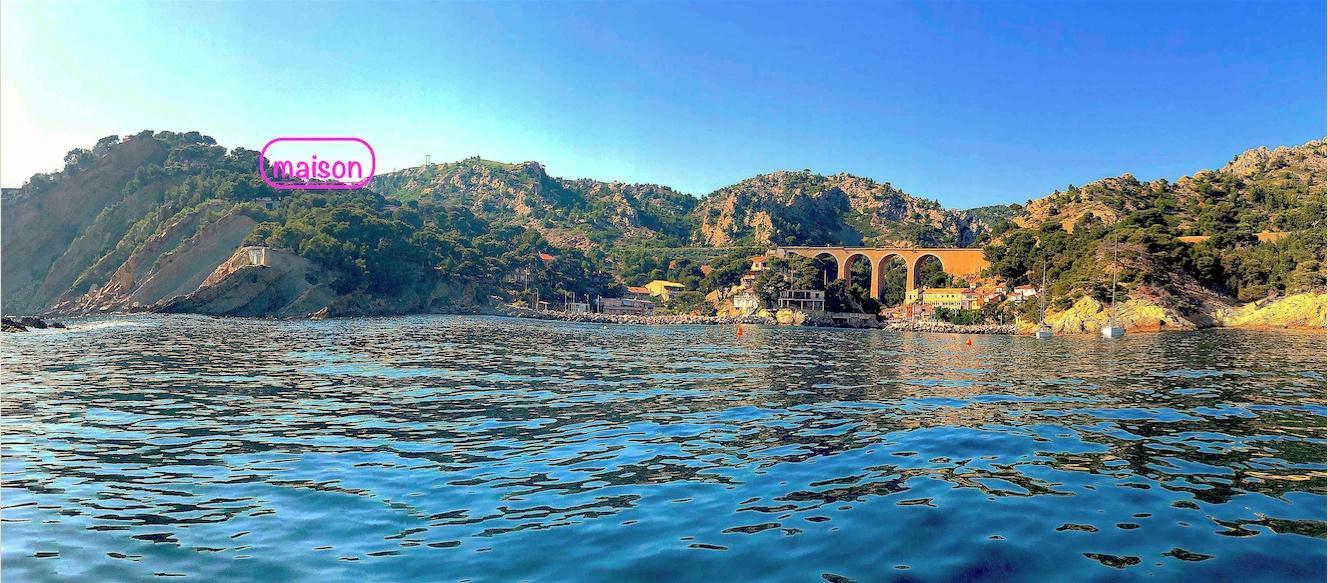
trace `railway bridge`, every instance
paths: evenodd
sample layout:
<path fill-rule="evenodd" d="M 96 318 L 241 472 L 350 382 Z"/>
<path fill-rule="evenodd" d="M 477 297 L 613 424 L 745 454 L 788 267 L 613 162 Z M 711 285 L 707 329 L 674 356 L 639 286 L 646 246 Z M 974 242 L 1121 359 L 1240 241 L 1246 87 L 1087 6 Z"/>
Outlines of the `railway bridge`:
<path fill-rule="evenodd" d="M 953 276 L 978 276 L 989 264 L 984 257 L 982 249 L 964 248 L 867 247 L 826 246 L 822 247 L 798 246 L 777 247 L 773 253 L 779 257 L 797 255 L 814 259 L 823 256 L 830 256 L 835 260 L 837 267 L 837 278 L 848 281 L 852 266 L 858 261 L 866 261 L 870 267 L 871 277 L 870 292 L 873 298 L 880 298 L 886 264 L 893 258 L 899 258 L 907 268 L 906 290 L 916 289 L 917 266 L 922 259 L 929 256 L 938 260 L 945 272 Z"/>

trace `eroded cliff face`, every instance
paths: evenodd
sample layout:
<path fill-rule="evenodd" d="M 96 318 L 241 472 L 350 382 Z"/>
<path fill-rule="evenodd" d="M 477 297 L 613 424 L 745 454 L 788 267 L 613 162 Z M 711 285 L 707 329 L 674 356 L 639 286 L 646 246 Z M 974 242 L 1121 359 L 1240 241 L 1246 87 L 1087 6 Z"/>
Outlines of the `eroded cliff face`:
<path fill-rule="evenodd" d="M 152 307 L 153 311 L 172 313 L 195 313 L 211 315 L 295 317 L 307 316 L 332 304 L 339 297 L 332 286 L 333 275 L 325 269 L 295 254 L 274 249 L 266 249 L 266 265 L 254 265 L 246 248 L 237 250 L 205 277 L 200 287 L 186 294 L 165 299 Z"/>
<path fill-rule="evenodd" d="M 150 238 L 126 259 L 103 286 L 83 294 L 65 297 L 52 308 L 51 312 L 72 314 L 140 309 L 196 290 L 221 262 L 226 260 L 252 231 L 257 223 L 247 215 L 232 209 L 218 218 L 202 213 L 191 213 L 177 219 Z"/>
<path fill-rule="evenodd" d="M 292 318 L 364 315 L 390 315 L 452 311 L 477 306 L 483 301 L 482 291 L 473 285 L 461 286 L 444 283 L 391 295 L 378 295 L 361 292 L 341 293 L 336 289 L 337 274 L 318 263 L 283 250 L 268 248 L 261 249 L 262 264 L 255 263 L 251 252 L 258 248 L 241 247 L 204 278 L 199 287 L 189 293 L 164 299 L 151 306 L 150 311 L 169 313 L 196 313 L 205 315 Z"/>
<path fill-rule="evenodd" d="M 914 197 L 890 185 L 847 174 L 824 176 L 805 171 L 800 172 L 780 171 L 746 180 L 708 195 L 696 211 L 699 243 L 717 246 L 750 243 L 761 245 L 803 244 L 866 245 L 967 246 L 986 230 L 983 224 L 965 212 L 945 209 L 934 201 Z"/>

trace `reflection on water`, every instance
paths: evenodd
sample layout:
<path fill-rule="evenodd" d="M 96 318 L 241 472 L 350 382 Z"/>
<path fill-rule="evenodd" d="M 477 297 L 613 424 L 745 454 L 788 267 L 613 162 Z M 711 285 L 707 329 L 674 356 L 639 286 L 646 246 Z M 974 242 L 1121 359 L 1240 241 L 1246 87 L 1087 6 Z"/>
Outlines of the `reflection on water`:
<path fill-rule="evenodd" d="M 79 322 L 70 331 L 5 336 L 3 352 L 3 576 L 17 580 L 170 576 L 216 579 L 759 579 L 830 580 L 1138 577 L 1322 581 L 1325 576 L 1325 348 L 1323 335 L 1220 330 L 1119 339 L 973 337 L 864 331 L 748 327 L 740 339 L 727 327 L 612 327 L 489 318 L 438 317 L 302 322 L 143 317 Z"/>

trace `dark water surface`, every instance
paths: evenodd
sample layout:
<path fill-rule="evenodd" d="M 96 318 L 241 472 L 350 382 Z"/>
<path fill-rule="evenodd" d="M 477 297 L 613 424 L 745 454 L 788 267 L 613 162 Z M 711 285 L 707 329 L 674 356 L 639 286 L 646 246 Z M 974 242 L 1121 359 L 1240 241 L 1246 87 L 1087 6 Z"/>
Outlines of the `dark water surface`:
<path fill-rule="evenodd" d="M 741 339 L 728 327 L 631 327 L 460 317 L 294 322 L 138 317 L 83 321 L 69 331 L 3 337 L 3 576 L 6 581 L 141 579 L 178 574 L 196 579 L 451 580 L 938 580 L 971 579 L 1325 580 L 1325 336 L 1228 330 L 1129 336 L 1114 342 L 1093 338 L 972 337 L 865 331 L 747 327 Z"/>

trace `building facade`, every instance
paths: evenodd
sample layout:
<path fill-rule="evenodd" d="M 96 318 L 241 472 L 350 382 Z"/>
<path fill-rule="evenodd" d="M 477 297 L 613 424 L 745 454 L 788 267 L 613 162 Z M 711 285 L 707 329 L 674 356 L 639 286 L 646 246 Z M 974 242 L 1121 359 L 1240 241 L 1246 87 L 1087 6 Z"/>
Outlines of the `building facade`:
<path fill-rule="evenodd" d="M 920 288 L 906 292 L 905 299 L 905 304 L 925 303 L 935 307 L 942 308 L 964 310 L 976 309 L 982 306 L 978 294 L 972 290 L 965 288 Z"/>
<path fill-rule="evenodd" d="M 794 289 L 780 292 L 776 302 L 780 309 L 792 309 L 807 312 L 824 312 L 826 308 L 825 301 L 825 292 L 821 290 Z"/>
<path fill-rule="evenodd" d="M 644 286 L 649 292 L 651 296 L 660 298 L 663 301 L 667 302 L 676 294 L 685 290 L 685 286 L 680 283 L 664 280 L 653 280 Z"/>
<path fill-rule="evenodd" d="M 600 301 L 600 312 L 605 314 L 614 315 L 653 315 L 655 311 L 655 302 L 648 300 L 629 298 L 602 298 Z"/>
<path fill-rule="evenodd" d="M 732 300 L 734 309 L 746 314 L 752 314 L 758 311 L 763 307 L 760 298 L 757 294 L 748 291 L 744 291 L 735 295 Z"/>

